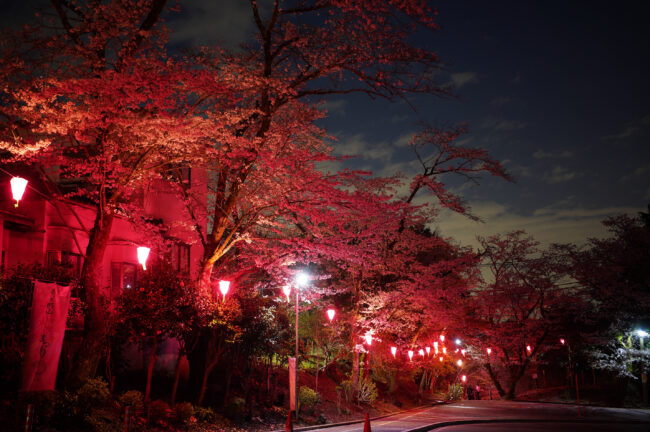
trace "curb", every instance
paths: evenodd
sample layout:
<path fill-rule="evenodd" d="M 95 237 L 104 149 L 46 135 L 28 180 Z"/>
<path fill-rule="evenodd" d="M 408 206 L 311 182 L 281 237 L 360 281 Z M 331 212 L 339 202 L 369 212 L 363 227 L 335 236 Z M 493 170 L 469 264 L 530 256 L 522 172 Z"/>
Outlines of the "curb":
<path fill-rule="evenodd" d="M 579 420 L 573 419 L 492 419 L 481 419 L 471 420 L 460 420 L 439 422 L 404 431 L 407 432 L 425 432 L 444 427 L 471 424 L 487 424 L 510 423 L 590 423 L 623 424 L 637 424 L 641 425 L 646 424 L 650 424 L 650 422 L 637 421 L 633 420 L 623 420 L 619 421 L 609 420 L 600 420 L 596 419 L 592 420 L 583 419 Z"/>
<path fill-rule="evenodd" d="M 357 423 L 362 423 L 366 420 L 362 418 L 363 419 L 353 420 L 342 422 L 317 425 L 294 428 L 294 432 L 303 432 L 320 429 L 349 425 Z M 382 419 L 396 415 L 413 411 L 424 408 L 426 408 L 444 404 L 448 403 L 444 401 L 439 401 L 437 402 L 428 404 L 405 410 L 395 412 L 371 418 L 370 417 L 370 421 L 373 421 Z M 284 430 L 275 430 L 274 432 L 284 432 Z"/>

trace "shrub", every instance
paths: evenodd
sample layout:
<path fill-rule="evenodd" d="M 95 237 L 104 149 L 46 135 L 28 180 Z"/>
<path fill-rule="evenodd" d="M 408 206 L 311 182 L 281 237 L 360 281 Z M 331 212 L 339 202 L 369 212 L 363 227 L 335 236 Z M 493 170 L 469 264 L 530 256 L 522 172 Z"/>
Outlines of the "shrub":
<path fill-rule="evenodd" d="M 136 390 L 129 390 L 121 395 L 119 398 L 119 402 L 122 407 L 130 406 L 137 410 L 143 410 L 143 394 Z"/>
<path fill-rule="evenodd" d="M 161 400 L 154 400 L 149 407 L 149 417 L 152 422 L 155 423 L 159 421 L 163 421 L 167 419 L 168 413 L 170 409 L 169 405 L 165 402 Z"/>
<path fill-rule="evenodd" d="M 78 397 L 80 403 L 84 404 L 88 407 L 95 407 L 107 405 L 111 397 L 108 385 L 102 378 L 91 378 L 84 383 L 79 389 L 76 394 Z"/>
<path fill-rule="evenodd" d="M 194 410 L 192 404 L 188 402 L 184 402 L 175 405 L 174 410 L 174 415 L 176 422 L 181 423 L 185 423 L 194 415 Z"/>
<path fill-rule="evenodd" d="M 340 383 L 340 385 L 336 387 L 337 392 L 340 392 L 344 396 L 346 403 L 350 403 L 352 401 L 353 397 L 353 392 L 352 381 L 350 380 L 345 380 Z"/>
<path fill-rule="evenodd" d="M 319 400 L 319 396 L 317 392 L 310 388 L 306 386 L 301 386 L 298 394 L 299 410 L 304 409 L 311 409 L 316 405 Z"/>
<path fill-rule="evenodd" d="M 199 406 L 193 406 L 193 414 L 197 421 L 202 422 L 206 422 L 213 423 L 216 419 L 216 415 L 211 408 L 206 408 Z"/>
<path fill-rule="evenodd" d="M 463 392 L 463 386 L 459 383 L 449 384 L 448 390 L 446 395 L 446 399 L 452 401 L 459 400 L 462 398 Z"/>
<path fill-rule="evenodd" d="M 370 379 L 362 379 L 359 381 L 358 396 L 358 401 L 364 403 L 372 404 L 376 400 L 378 396 L 378 392 L 375 383 Z"/>
<path fill-rule="evenodd" d="M 245 400 L 240 397 L 234 397 L 229 400 L 226 406 L 224 412 L 227 418 L 234 420 L 238 420 L 242 419 L 244 414 L 245 408 Z"/>

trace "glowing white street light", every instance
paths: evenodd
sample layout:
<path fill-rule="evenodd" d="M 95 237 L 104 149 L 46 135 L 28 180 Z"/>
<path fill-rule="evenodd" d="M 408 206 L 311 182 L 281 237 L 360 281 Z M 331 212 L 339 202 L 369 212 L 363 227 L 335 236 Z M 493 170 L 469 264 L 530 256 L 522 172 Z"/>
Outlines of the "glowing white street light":
<path fill-rule="evenodd" d="M 444 343 L 445 337 L 445 336 L 441 334 L 440 337 L 440 341 Z"/>
<path fill-rule="evenodd" d="M 460 358 L 457 362 L 457 364 L 460 368 L 461 366 L 462 368 L 463 362 Z"/>
<path fill-rule="evenodd" d="M 413 356 L 414 352 L 412 350 L 408 350 L 408 356 L 410 361 L 412 361 Z"/>
<path fill-rule="evenodd" d="M 329 320 L 331 323 L 334 318 L 335 314 L 335 310 L 330 308 L 330 309 L 327 310 L 327 315 L 329 319 Z"/>
<path fill-rule="evenodd" d="M 457 345 L 460 345 L 461 344 L 461 340 L 457 338 L 455 341 L 456 346 Z"/>
<path fill-rule="evenodd" d="M 488 355 L 491 355 L 492 350 L 491 348 L 487 348 L 486 351 Z"/>
<path fill-rule="evenodd" d="M 423 357 L 424 357 L 425 354 L 423 349 L 420 349 L 418 352 L 419 355 Z"/>
<path fill-rule="evenodd" d="M 367 345 L 370 346 L 372 343 L 372 334 L 368 333 L 366 333 L 366 335 L 364 337 Z"/>
<path fill-rule="evenodd" d="M 398 347 L 393 346 L 391 348 L 391 353 L 395 359 L 396 356 L 397 348 Z"/>
<path fill-rule="evenodd" d="M 427 357 L 430 353 L 431 348 L 429 346 L 425 347 L 425 348 L 427 355 Z"/>

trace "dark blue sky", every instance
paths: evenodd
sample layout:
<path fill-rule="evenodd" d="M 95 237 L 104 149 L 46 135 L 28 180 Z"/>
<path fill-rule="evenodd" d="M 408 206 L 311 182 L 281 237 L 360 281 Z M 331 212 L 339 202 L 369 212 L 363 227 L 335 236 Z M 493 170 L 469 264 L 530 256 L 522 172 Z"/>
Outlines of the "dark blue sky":
<path fill-rule="evenodd" d="M 479 187 L 467 187 L 452 181 L 450 186 L 463 194 L 484 222 L 480 224 L 443 212 L 439 219 L 440 231 L 470 245 L 476 235 L 524 228 L 544 242 L 565 241 L 583 242 L 587 237 L 604 235 L 600 223 L 604 217 L 624 212 L 634 213 L 645 209 L 650 200 L 650 25 L 650 2 L 638 1 L 607 2 L 597 1 L 496 1 L 442 0 L 433 4 L 438 8 L 440 31 L 421 35 L 417 41 L 434 49 L 449 66 L 440 76 L 441 83 L 455 83 L 458 97 L 449 101 L 420 95 L 410 101 L 418 111 L 414 112 L 406 103 L 390 103 L 361 96 L 335 97 L 326 104 L 330 114 L 323 123 L 338 140 L 335 152 L 360 156 L 349 163 L 384 176 L 399 171 L 409 174 L 417 168 L 405 144 L 422 120 L 443 125 L 467 121 L 470 132 L 461 138 L 466 145 L 485 147 L 509 169 L 516 179 L 515 184 L 486 178 Z M 234 45 L 253 30 L 247 0 L 182 0 L 180 14 L 169 18 L 168 24 L 175 33 L 171 42 L 196 44 L 223 41 Z M 27 20 L 36 2 L 0 1 L 2 26 Z"/>

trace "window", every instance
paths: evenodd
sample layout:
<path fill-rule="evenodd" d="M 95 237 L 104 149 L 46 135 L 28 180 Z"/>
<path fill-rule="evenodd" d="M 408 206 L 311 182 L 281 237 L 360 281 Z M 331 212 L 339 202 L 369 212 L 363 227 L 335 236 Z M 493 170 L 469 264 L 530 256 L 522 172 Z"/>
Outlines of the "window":
<path fill-rule="evenodd" d="M 189 273 L 190 267 L 190 246 L 186 244 L 182 243 L 177 243 L 172 245 L 171 263 L 174 270 L 181 273 Z"/>
<path fill-rule="evenodd" d="M 111 290 L 114 296 L 119 295 L 120 291 L 135 288 L 137 281 L 137 267 L 135 264 L 119 262 L 113 262 L 111 265 Z"/>
<path fill-rule="evenodd" d="M 47 251 L 47 255 L 46 257 L 47 261 L 46 263 L 48 267 L 58 266 L 62 266 L 69 267 L 72 271 L 75 276 L 80 276 L 83 263 L 83 257 L 79 254 L 74 253 L 66 251 L 60 251 L 53 250 Z"/>

